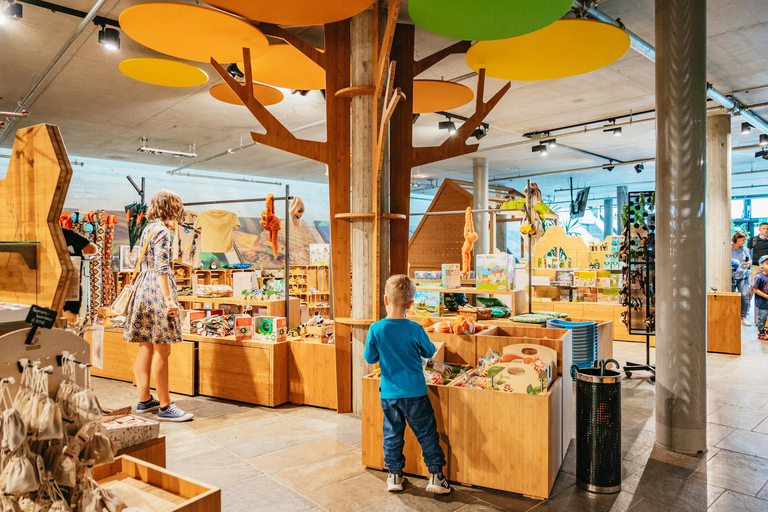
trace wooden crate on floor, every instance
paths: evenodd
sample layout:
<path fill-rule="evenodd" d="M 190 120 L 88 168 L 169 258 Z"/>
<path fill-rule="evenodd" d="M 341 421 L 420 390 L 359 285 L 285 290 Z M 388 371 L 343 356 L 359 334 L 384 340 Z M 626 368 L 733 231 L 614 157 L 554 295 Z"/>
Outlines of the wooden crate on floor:
<path fill-rule="evenodd" d="M 335 345 L 315 342 L 295 341 L 290 341 L 287 361 L 288 399 L 291 403 L 302 405 L 309 405 L 333 409 L 337 408 L 336 372 Z"/>
<path fill-rule="evenodd" d="M 741 297 L 739 293 L 733 292 L 708 292 L 707 311 L 707 351 L 741 355 L 741 328 L 740 319 Z"/>
<path fill-rule="evenodd" d="M 220 489 L 187 478 L 159 467 L 128 456 L 119 456 L 113 463 L 100 466 L 94 469 L 94 477 L 102 487 L 112 490 L 125 501 L 128 506 L 149 511 L 178 512 L 221 512 L 221 493 Z"/>
<path fill-rule="evenodd" d="M 371 376 L 363 378 L 363 435 L 362 452 L 363 464 L 369 467 L 377 469 L 384 469 L 383 450 L 383 413 L 381 405 L 379 388 L 381 379 Z M 450 466 L 450 448 L 448 432 L 449 416 L 449 388 L 445 386 L 438 386 L 428 385 L 429 398 L 435 413 L 440 443 Z M 404 439 L 405 443 L 403 453 L 406 459 L 404 472 L 411 474 L 428 477 L 429 473 L 423 461 L 421 447 L 411 429 L 407 426 Z M 449 469 L 445 467 L 444 472 L 448 474 Z"/>
<path fill-rule="evenodd" d="M 134 382 L 134 372 L 133 367 L 139 344 L 126 342 L 122 340 L 123 329 L 105 329 L 104 335 L 103 360 L 103 370 L 93 366 L 91 372 L 93 376 L 108 378 L 128 382 Z M 171 392 L 191 396 L 195 394 L 196 378 L 195 374 L 196 354 L 196 343 L 184 341 L 173 345 L 169 359 L 169 388 Z M 92 331 L 86 333 L 85 338 L 90 344 L 92 337 Z M 151 385 L 154 389 L 154 381 Z"/>
<path fill-rule="evenodd" d="M 216 338 L 185 334 L 184 339 L 198 342 L 198 394 L 219 398 L 273 407 L 288 402 L 288 381 L 287 377 L 288 342 L 274 342 L 250 340 L 236 341 L 233 336 Z"/>

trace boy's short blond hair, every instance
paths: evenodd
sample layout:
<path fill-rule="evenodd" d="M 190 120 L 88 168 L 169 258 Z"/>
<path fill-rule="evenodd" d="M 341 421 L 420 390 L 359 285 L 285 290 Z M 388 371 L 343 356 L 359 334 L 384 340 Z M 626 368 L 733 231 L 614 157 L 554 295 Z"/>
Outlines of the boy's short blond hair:
<path fill-rule="evenodd" d="M 413 280 L 405 275 L 399 274 L 397 275 L 392 275 L 387 281 L 385 287 L 385 294 L 393 305 L 405 306 L 415 299 L 416 286 Z"/>

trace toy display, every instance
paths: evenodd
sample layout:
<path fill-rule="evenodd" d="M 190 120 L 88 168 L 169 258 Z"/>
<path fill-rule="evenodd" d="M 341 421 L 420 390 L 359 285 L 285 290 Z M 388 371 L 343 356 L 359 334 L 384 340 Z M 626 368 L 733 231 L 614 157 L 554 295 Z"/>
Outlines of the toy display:
<path fill-rule="evenodd" d="M 507 254 L 485 254 L 476 256 L 476 287 L 478 290 L 499 291 L 506 291 L 514 288 L 514 272 L 513 257 Z"/>
<path fill-rule="evenodd" d="M 466 275 L 470 272 L 471 259 L 471 255 L 474 243 L 478 240 L 478 234 L 474 231 L 473 222 L 472 210 L 468 207 L 465 214 L 464 241 L 462 248 L 462 273 Z"/>
<path fill-rule="evenodd" d="M 280 341 L 285 341 L 287 338 L 287 321 L 285 317 L 275 317 L 257 316 L 253 318 L 253 339 L 271 341 L 275 342 Z"/>
<path fill-rule="evenodd" d="M 461 269 L 459 264 L 442 264 L 442 288 L 449 288 L 453 289 L 461 287 Z"/>
<path fill-rule="evenodd" d="M 490 350 L 486 357 L 480 359 L 478 368 L 461 376 L 456 381 L 453 385 L 460 387 L 466 387 L 480 389 L 490 389 L 502 392 L 536 394 L 545 393 L 554 379 L 556 372 L 557 353 L 553 349 L 533 344 L 517 344 L 505 347 L 501 353 Z"/>
<path fill-rule="evenodd" d="M 509 306 L 508 306 L 498 298 L 476 297 L 476 301 L 483 305 L 485 309 L 490 309 L 492 318 L 505 318 L 510 316 L 511 310 Z"/>
<path fill-rule="evenodd" d="M 470 370 L 470 367 L 461 365 L 451 365 L 440 362 L 433 359 L 427 359 L 423 361 L 423 368 L 426 382 L 429 384 L 440 385 L 447 385 Z"/>
<path fill-rule="evenodd" d="M 190 333 L 202 336 L 213 337 L 224 337 L 234 335 L 235 315 L 213 315 L 208 317 L 198 319 L 190 322 Z"/>
<path fill-rule="evenodd" d="M 261 214 L 262 219 L 259 224 L 269 233 L 269 242 L 273 252 L 273 256 L 276 260 L 279 254 L 278 235 L 281 227 L 281 223 L 279 219 L 275 214 L 274 195 L 270 193 L 267 195 L 265 209 Z"/>
<path fill-rule="evenodd" d="M 212 285 L 198 284 L 197 291 L 197 296 L 210 298 L 217 297 L 230 297 L 233 295 L 233 291 L 231 287 L 227 285 Z"/>
<path fill-rule="evenodd" d="M 249 315 L 236 315 L 234 320 L 235 322 L 235 336 L 237 341 L 245 340 L 249 340 L 253 339 L 253 318 Z"/>
<path fill-rule="evenodd" d="M 442 293 L 433 291 L 417 290 L 414 299 L 414 303 L 410 314 L 417 316 L 426 316 L 439 317 L 442 313 L 442 307 L 443 297 Z"/>
<path fill-rule="evenodd" d="M 425 328 L 426 332 L 449 333 L 458 335 L 469 334 L 475 334 L 489 327 L 486 326 L 460 316 L 449 320 L 442 320 Z"/>

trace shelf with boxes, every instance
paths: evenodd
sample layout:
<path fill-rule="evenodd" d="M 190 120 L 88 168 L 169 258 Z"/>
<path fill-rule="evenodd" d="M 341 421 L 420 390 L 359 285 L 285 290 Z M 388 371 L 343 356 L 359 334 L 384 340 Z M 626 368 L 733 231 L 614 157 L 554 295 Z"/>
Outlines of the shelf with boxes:
<path fill-rule="evenodd" d="M 289 283 L 291 295 L 300 298 L 302 303 L 306 305 L 310 317 L 317 313 L 326 319 L 330 314 L 330 267 L 326 265 L 291 265 L 289 271 Z"/>

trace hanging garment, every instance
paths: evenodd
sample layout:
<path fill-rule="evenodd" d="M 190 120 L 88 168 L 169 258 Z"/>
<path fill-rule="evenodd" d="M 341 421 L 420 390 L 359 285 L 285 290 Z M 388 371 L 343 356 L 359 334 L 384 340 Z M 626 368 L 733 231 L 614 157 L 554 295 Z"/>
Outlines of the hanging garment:
<path fill-rule="evenodd" d="M 198 214 L 193 228 L 202 228 L 202 241 L 201 248 L 202 252 L 224 253 L 233 251 L 232 234 L 233 229 L 242 227 L 241 226 L 236 214 L 222 210 L 209 210 Z"/>
<path fill-rule="evenodd" d="M 195 227 L 197 216 L 196 212 L 186 211 L 183 221 L 176 224 L 175 237 L 173 241 L 173 251 L 172 262 L 190 266 L 196 269 L 200 267 L 201 263 L 201 247 L 202 229 Z"/>

